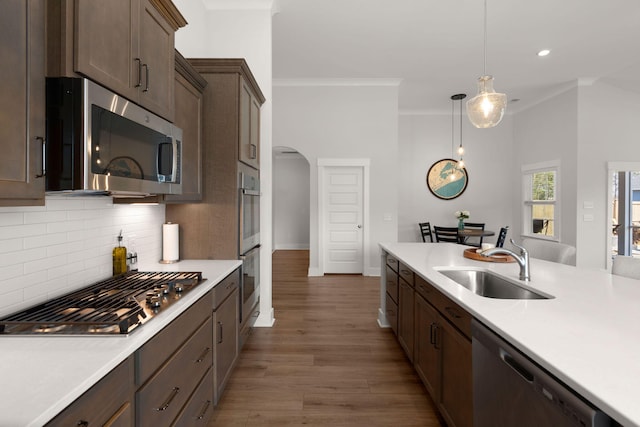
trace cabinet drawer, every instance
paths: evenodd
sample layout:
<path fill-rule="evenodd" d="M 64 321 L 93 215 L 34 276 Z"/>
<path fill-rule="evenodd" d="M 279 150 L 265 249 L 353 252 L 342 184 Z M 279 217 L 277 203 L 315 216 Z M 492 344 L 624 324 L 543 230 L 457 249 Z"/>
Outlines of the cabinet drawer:
<path fill-rule="evenodd" d="M 438 303 L 438 309 L 447 320 L 448 320 L 469 339 L 471 339 L 471 322 L 472 316 L 464 309 L 444 295 L 441 294 Z"/>
<path fill-rule="evenodd" d="M 386 296 L 386 310 L 385 314 L 388 321 L 391 326 L 391 328 L 395 334 L 397 334 L 398 318 L 398 307 L 396 303 L 392 300 L 388 294 Z"/>
<path fill-rule="evenodd" d="M 444 296 L 441 292 L 428 282 L 421 277 L 417 275 L 415 277 L 415 288 L 418 293 L 426 300 L 432 305 L 440 311 L 443 304 L 442 299 Z"/>
<path fill-rule="evenodd" d="M 200 380 L 212 365 L 213 356 L 212 329 L 212 321 L 210 317 L 184 345 L 153 377 L 136 395 L 137 426 L 150 426 L 169 425 L 174 419 L 186 402 Z"/>
<path fill-rule="evenodd" d="M 182 412 L 178 417 L 172 426 L 179 427 L 206 426 L 213 413 L 214 408 L 213 399 L 213 375 L 210 368 L 202 379 L 196 390 Z"/>
<path fill-rule="evenodd" d="M 387 254 L 386 259 L 386 264 L 390 267 L 396 272 L 398 272 L 399 263 L 398 259 L 391 255 Z"/>
<path fill-rule="evenodd" d="M 130 357 L 119 365 L 45 426 L 73 426 L 80 425 L 84 422 L 88 425 L 111 425 L 116 426 L 118 421 L 123 425 L 130 425 L 133 421 L 132 414 L 130 409 L 133 396 L 133 373 L 134 367 L 133 358 Z"/>
<path fill-rule="evenodd" d="M 410 268 L 405 265 L 401 263 L 399 263 L 399 268 L 398 272 L 400 277 L 404 280 L 412 287 L 414 287 L 415 282 L 414 281 L 414 273 Z"/>
<path fill-rule="evenodd" d="M 194 332 L 211 314 L 211 295 L 208 293 L 194 304 L 166 327 L 135 353 L 136 357 L 136 385 L 139 386 L 145 383 L 149 378 Z"/>
<path fill-rule="evenodd" d="M 238 269 L 229 275 L 214 287 L 212 291 L 213 305 L 213 310 L 217 309 L 217 308 L 234 290 L 239 288 L 240 278 L 240 270 Z"/>
<path fill-rule="evenodd" d="M 388 266 L 386 268 L 386 289 L 387 293 L 391 298 L 394 302 L 398 303 L 398 274 L 394 271 Z"/>
<path fill-rule="evenodd" d="M 441 313 L 443 317 L 450 321 L 458 329 L 469 338 L 471 337 L 471 320 L 472 316 L 465 310 L 446 296 L 432 285 L 416 274 L 415 279 L 416 283 L 415 288 L 418 293 Z"/>

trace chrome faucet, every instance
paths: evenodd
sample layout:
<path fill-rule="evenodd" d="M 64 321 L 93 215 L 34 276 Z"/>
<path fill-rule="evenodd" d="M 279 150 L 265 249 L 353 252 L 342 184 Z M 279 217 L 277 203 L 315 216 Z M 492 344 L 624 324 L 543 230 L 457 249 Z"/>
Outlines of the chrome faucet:
<path fill-rule="evenodd" d="M 479 253 L 483 256 L 489 256 L 497 254 L 506 254 L 512 256 L 520 266 L 519 280 L 530 281 L 529 256 L 527 250 L 523 247 L 516 244 L 513 239 L 510 239 L 511 244 L 520 250 L 520 254 L 517 254 L 511 250 L 505 248 L 499 247 L 487 249 Z"/>

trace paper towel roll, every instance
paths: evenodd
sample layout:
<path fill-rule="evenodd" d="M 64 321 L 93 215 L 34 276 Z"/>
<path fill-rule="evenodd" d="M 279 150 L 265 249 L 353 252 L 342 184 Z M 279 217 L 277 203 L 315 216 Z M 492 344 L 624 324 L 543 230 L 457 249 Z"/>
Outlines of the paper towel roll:
<path fill-rule="evenodd" d="M 168 263 L 175 262 L 179 261 L 179 225 L 172 223 L 163 224 L 163 257 L 162 262 Z"/>

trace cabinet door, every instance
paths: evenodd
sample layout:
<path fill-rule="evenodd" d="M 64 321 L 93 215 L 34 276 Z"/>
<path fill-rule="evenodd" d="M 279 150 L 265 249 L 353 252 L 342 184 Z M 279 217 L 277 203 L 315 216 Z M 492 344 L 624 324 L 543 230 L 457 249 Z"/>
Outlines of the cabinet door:
<path fill-rule="evenodd" d="M 236 288 L 231 294 L 218 308 L 214 313 L 214 332 L 215 360 L 214 364 L 215 374 L 215 391 L 214 401 L 217 404 L 221 396 L 238 354 L 238 310 L 239 306 L 238 291 Z"/>
<path fill-rule="evenodd" d="M 242 81 L 240 97 L 240 133 L 238 151 L 239 149 L 239 160 L 246 164 L 255 168 L 259 168 L 259 161 L 258 157 L 259 145 L 259 120 L 260 106 L 246 83 Z"/>
<path fill-rule="evenodd" d="M 448 425 L 452 427 L 470 427 L 473 423 L 473 398 L 472 375 L 472 343 L 447 321 L 441 317 L 440 326 L 441 334 L 439 342 L 441 347 L 441 392 L 437 403 Z"/>
<path fill-rule="evenodd" d="M 129 357 L 98 382 L 46 425 L 46 427 L 60 426 L 60 427 L 85 425 L 90 426 L 96 425 L 105 426 L 132 426 L 134 421 L 132 408 L 134 368 L 133 358 Z"/>
<path fill-rule="evenodd" d="M 140 0 L 112 0 L 106 1 L 84 0 L 76 0 L 75 19 L 75 47 L 74 58 L 76 71 L 130 99 L 136 100 L 138 96 L 138 87 L 139 81 L 137 61 L 138 54 L 137 37 L 137 26 L 140 11 L 139 4 Z"/>
<path fill-rule="evenodd" d="M 176 74 L 175 85 L 175 124 L 183 130 L 182 147 L 182 169 L 181 173 L 182 195 L 165 195 L 165 201 L 172 202 L 202 201 L 202 151 L 201 147 L 202 133 L 202 109 L 203 95 L 180 74 Z"/>
<path fill-rule="evenodd" d="M 403 348 L 409 359 L 409 360 L 413 361 L 414 355 L 414 300 L 415 296 L 414 289 L 407 283 L 404 280 L 400 279 L 399 288 L 398 321 L 398 340 Z"/>
<path fill-rule="evenodd" d="M 438 313 L 426 300 L 419 295 L 415 296 L 415 349 L 414 366 L 417 372 L 431 396 L 435 399 L 439 392 L 440 388 L 440 353 L 437 347 L 438 321 Z"/>
<path fill-rule="evenodd" d="M 175 34 L 173 29 L 164 18 L 148 0 L 142 0 L 140 11 L 139 46 L 139 56 L 142 62 L 140 96 L 140 104 L 168 120 L 173 121 L 174 117 L 174 62 L 175 58 L 174 41 Z M 137 64 L 134 64 L 133 73 L 138 71 Z"/>
<path fill-rule="evenodd" d="M 45 107 L 44 82 L 44 0 L 4 0 L 1 4 L 0 23 L 0 44 L 3 56 L 0 66 L 0 74 L 3 84 L 0 94 L 0 145 L 4 154 L 0 157 L 0 206 L 17 205 L 44 205 L 44 180 L 42 176 L 43 160 L 43 139 L 45 131 L 44 111 Z"/>

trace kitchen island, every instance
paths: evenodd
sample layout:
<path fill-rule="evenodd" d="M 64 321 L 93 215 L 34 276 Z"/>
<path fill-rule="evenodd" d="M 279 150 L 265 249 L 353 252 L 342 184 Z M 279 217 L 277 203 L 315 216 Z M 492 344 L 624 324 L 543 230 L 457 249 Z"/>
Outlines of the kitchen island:
<path fill-rule="evenodd" d="M 585 269 L 534 259 L 530 259 L 531 281 L 527 284 L 521 281 L 522 286 L 552 296 L 552 299 L 529 300 L 495 299 L 479 296 L 438 272 L 438 269 L 468 267 L 488 270 L 518 282 L 519 265 L 515 263 L 498 263 L 477 261 L 463 257 L 465 246 L 441 243 L 390 243 L 380 245 L 384 252 L 381 264 L 384 270 L 386 252 L 391 254 L 448 297 L 593 404 L 624 426 L 640 426 L 640 391 L 637 386 L 640 375 L 640 283 L 636 280 L 612 275 L 606 271 Z M 386 283 L 383 272 L 378 322 L 382 326 L 387 326 L 385 297 Z"/>
<path fill-rule="evenodd" d="M 0 336 L 0 378 L 3 386 L 0 390 L 0 426 L 42 426 L 50 420 L 151 339 L 241 265 L 241 261 L 236 260 L 222 261 L 198 260 L 189 260 L 171 264 L 140 265 L 140 271 L 200 271 L 205 280 L 179 300 L 128 335 L 94 336 Z"/>

